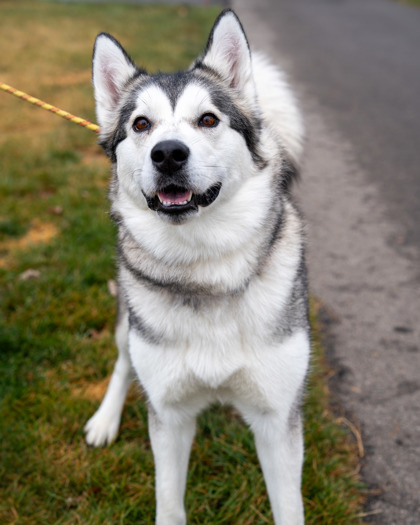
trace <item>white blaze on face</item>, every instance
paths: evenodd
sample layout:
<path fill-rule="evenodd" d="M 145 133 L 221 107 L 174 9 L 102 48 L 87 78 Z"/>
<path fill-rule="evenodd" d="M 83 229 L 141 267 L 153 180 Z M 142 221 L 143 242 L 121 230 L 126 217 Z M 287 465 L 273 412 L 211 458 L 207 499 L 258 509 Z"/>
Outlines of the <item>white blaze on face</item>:
<path fill-rule="evenodd" d="M 196 81 L 186 86 L 173 107 L 168 95 L 160 85 L 152 84 L 142 89 L 137 98 L 136 107 L 127 123 L 127 138 L 119 144 L 117 149 L 118 165 L 118 175 L 121 182 L 132 195 L 139 194 L 139 190 L 149 196 L 157 195 L 162 203 L 177 204 L 188 202 L 191 198 L 192 192 L 201 194 L 217 183 L 221 183 L 223 187 L 234 187 L 240 180 L 242 174 L 249 171 L 249 165 L 252 161 L 243 137 L 236 131 L 231 129 L 228 115 L 222 113 L 212 101 L 210 92 Z M 157 185 L 158 173 L 151 159 L 151 152 L 156 145 L 166 140 L 176 140 L 186 145 L 190 152 L 185 168 L 185 175 L 188 179 L 189 185 L 185 192 L 166 194 Z M 220 122 L 216 127 L 204 128 L 198 124 L 201 118 L 206 113 L 214 114 Z M 151 124 L 150 130 L 138 133 L 132 129 L 134 121 L 139 117 L 145 117 Z M 243 154 L 237 154 L 241 149 Z"/>

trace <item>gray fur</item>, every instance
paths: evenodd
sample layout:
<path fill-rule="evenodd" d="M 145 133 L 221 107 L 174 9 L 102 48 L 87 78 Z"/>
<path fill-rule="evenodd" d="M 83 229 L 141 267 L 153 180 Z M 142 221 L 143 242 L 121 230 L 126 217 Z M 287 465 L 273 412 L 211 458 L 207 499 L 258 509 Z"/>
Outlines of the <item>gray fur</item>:
<path fill-rule="evenodd" d="M 167 74 L 159 73 L 155 75 L 149 75 L 143 70 L 139 70 L 127 84 L 126 90 L 123 101 L 120 105 L 119 112 L 118 124 L 112 132 L 103 137 L 100 144 L 114 164 L 116 160 L 115 151 L 119 143 L 126 138 L 125 126 L 135 107 L 135 101 L 142 91 L 153 85 L 159 87 L 168 97 L 173 108 L 187 85 L 196 83 L 206 88 L 211 96 L 212 101 L 221 111 L 229 116 L 231 127 L 243 136 L 255 162 L 261 167 L 265 166 L 266 162 L 260 155 L 258 145 L 261 122 L 257 113 L 251 109 L 246 113 L 235 101 L 235 94 L 226 90 L 222 83 L 214 73 L 208 71 L 202 67 L 198 66 L 190 71 Z"/>
<path fill-rule="evenodd" d="M 206 284 L 196 283 L 188 275 L 194 271 L 174 266 L 164 266 L 136 241 L 133 238 L 123 223 L 119 223 L 118 259 L 119 264 L 128 270 L 136 280 L 142 284 L 154 289 L 157 293 L 164 292 L 171 294 L 175 298 L 181 296 L 183 300 L 193 295 L 197 296 L 217 298 L 217 297 L 234 296 L 244 291 L 247 287 L 252 275 L 244 276 L 241 286 L 233 289 L 227 289 L 224 287 L 220 289 L 213 285 L 208 287 Z"/>
<path fill-rule="evenodd" d="M 154 345 L 158 345 L 163 340 L 163 336 L 156 333 L 154 329 L 147 325 L 145 322 L 136 311 L 136 309 L 130 306 L 128 309 L 129 323 L 130 327 L 136 331 L 145 341 Z"/>
<path fill-rule="evenodd" d="M 303 452 L 301 408 L 310 352 L 307 281 L 302 220 L 289 195 L 290 183 L 296 178 L 302 129 L 291 91 L 276 70 L 262 59 L 253 60 L 242 27 L 233 12 L 227 9 L 217 18 L 205 52 L 187 72 L 150 75 L 137 67 L 114 39 L 103 34 L 98 37 L 94 60 L 94 83 L 102 145 L 114 165 L 109 194 L 113 218 L 118 228 L 118 309 L 116 335 L 119 355 L 106 395 L 101 406 L 85 427 L 88 443 L 99 446 L 115 439 L 133 367 L 148 400 L 150 437 L 156 465 L 157 525 L 186 524 L 183 502 L 188 460 L 198 413 L 214 402 L 230 403 L 237 408 L 254 431 L 257 450 L 266 481 L 276 524 L 303 525 L 304 517 L 300 487 Z M 256 78 L 254 66 L 262 72 L 261 81 Z"/>
<path fill-rule="evenodd" d="M 292 334 L 297 330 L 302 328 L 309 332 L 309 321 L 307 281 L 307 272 L 303 252 L 300 266 L 296 275 L 292 290 L 287 303 L 278 319 L 273 335 L 275 339 L 281 340 Z"/>

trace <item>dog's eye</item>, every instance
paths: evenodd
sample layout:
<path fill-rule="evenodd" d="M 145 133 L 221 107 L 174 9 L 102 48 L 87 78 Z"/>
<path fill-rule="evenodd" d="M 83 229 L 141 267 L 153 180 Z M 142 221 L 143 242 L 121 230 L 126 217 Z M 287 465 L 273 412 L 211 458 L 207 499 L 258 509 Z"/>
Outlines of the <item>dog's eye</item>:
<path fill-rule="evenodd" d="M 210 128 L 215 127 L 218 125 L 219 121 L 216 116 L 210 113 L 207 113 L 202 116 L 199 121 L 199 126 L 204 127 Z"/>
<path fill-rule="evenodd" d="M 133 124 L 133 128 L 135 132 L 140 132 L 148 130 L 151 126 L 150 122 L 144 117 L 140 117 L 136 118 Z"/>

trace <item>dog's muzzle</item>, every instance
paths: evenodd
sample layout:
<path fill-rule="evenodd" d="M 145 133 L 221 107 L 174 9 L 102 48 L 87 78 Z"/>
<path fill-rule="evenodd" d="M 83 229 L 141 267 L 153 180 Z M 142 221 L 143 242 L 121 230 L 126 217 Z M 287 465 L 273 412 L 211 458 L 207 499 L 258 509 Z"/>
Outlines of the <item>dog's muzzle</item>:
<path fill-rule="evenodd" d="M 159 182 L 160 187 L 155 195 L 149 196 L 143 193 L 146 199 L 148 205 L 151 210 L 160 212 L 176 218 L 191 212 L 198 211 L 198 206 L 207 207 L 215 201 L 219 194 L 221 187 L 221 183 L 217 183 L 209 188 L 202 194 L 195 193 L 188 187 L 182 170 L 187 163 L 189 156 L 189 148 L 182 142 L 175 140 L 168 140 L 157 143 L 151 151 L 151 160 L 156 170 L 160 173 Z"/>

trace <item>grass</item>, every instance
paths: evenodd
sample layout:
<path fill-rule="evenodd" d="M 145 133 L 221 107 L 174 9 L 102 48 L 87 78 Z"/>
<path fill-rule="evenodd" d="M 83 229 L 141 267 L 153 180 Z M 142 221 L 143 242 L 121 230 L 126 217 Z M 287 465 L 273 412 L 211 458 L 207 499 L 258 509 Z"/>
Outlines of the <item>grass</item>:
<path fill-rule="evenodd" d="M 1 293 L 0 344 L 0 524 L 152 524 L 154 512 L 153 462 L 147 434 L 145 405 L 135 388 L 131 391 L 123 417 L 120 439 L 109 448 L 96 450 L 84 445 L 82 426 L 100 403 L 117 352 L 113 343 L 114 303 L 107 285 L 114 275 L 114 228 L 107 215 L 106 191 L 109 168 L 105 156 L 96 144 L 94 134 L 0 92 L 1 131 L 0 136 L 0 289 Z M 90 54 L 95 35 L 104 30 L 117 36 L 140 63 L 152 70 L 173 70 L 187 65 L 205 44 L 205 38 L 217 13 L 216 8 L 169 7 L 11 1 L 0 1 L 0 80 L 95 122 L 93 98 L 90 85 Z M 272 524 L 268 501 L 250 433 L 230 409 L 215 408 L 202 414 L 191 460 L 187 496 L 190 524 Z M 308 524 L 359 524 L 360 501 L 357 449 L 335 420 L 329 408 L 329 395 L 318 332 L 315 321 L 314 360 L 306 406 L 306 460 L 304 474 L 304 495 Z"/>
<path fill-rule="evenodd" d="M 396 0 L 400 3 L 402 3 L 414 6 L 420 7 L 420 0 Z"/>

